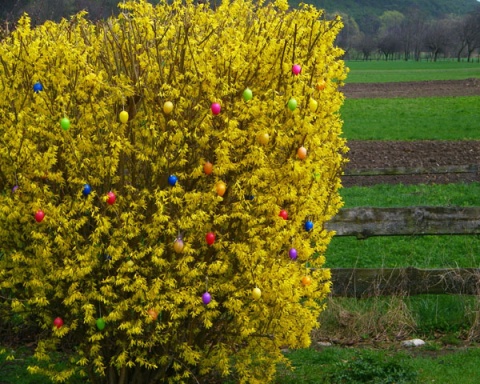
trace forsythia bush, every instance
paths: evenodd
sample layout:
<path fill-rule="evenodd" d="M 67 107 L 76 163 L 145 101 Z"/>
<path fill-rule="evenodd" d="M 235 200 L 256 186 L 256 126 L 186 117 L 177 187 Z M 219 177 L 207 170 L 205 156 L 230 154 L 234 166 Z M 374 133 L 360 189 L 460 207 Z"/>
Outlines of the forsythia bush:
<path fill-rule="evenodd" d="M 126 2 L 119 17 L 94 25 L 82 13 L 59 23 L 48 22 L 32 30 L 28 15 L 19 21 L 17 30 L 0 44 L 0 285 L 13 313 L 28 314 L 42 327 L 35 355 L 42 363 L 28 369 L 49 375 L 53 381 L 66 382 L 76 371 L 88 375 L 91 382 L 120 383 L 186 382 L 229 376 L 240 382 L 263 383 L 273 379 L 275 364 L 282 360 L 281 347 L 308 347 L 310 331 L 316 326 L 323 299 L 329 291 L 329 271 L 321 268 L 331 235 L 323 225 L 342 205 L 337 192 L 346 150 L 338 111 L 343 99 L 338 89 L 347 74 L 333 41 L 341 26 L 340 20 L 327 21 L 312 5 L 290 10 L 285 0 L 267 4 L 246 0 L 225 1 L 217 7 L 176 0 L 154 6 L 144 1 Z M 59 348 L 69 351 L 71 364 L 60 372 L 53 367 L 52 353 Z"/>

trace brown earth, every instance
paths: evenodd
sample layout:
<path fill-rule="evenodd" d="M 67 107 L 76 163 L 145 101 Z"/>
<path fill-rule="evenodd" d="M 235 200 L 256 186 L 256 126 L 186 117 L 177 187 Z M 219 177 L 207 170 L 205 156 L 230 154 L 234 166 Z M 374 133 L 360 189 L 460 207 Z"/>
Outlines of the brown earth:
<path fill-rule="evenodd" d="M 480 165 L 480 141 L 349 141 L 347 144 L 350 150 L 347 156 L 349 160 L 345 170 L 353 170 L 379 168 L 406 167 L 406 168 L 421 167 L 431 169 L 437 167 L 460 165 Z M 347 98 L 372 98 L 450 96 L 467 96 L 480 95 L 480 79 L 466 79 L 468 80 L 391 83 L 346 84 L 341 90 Z M 381 183 L 399 183 L 408 184 L 427 183 L 480 182 L 480 174 L 476 173 L 460 173 L 413 175 L 375 176 L 343 176 L 343 186 L 360 185 L 371 185 Z"/>

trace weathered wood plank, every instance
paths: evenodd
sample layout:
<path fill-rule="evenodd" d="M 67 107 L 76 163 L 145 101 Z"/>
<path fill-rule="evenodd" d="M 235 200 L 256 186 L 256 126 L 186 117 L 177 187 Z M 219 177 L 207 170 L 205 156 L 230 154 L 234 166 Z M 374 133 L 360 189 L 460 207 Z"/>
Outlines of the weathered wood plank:
<path fill-rule="evenodd" d="M 343 176 L 369 176 L 392 175 L 413 175 L 436 174 L 459 173 L 478 173 L 478 165 L 474 164 L 472 165 L 457 165 L 449 166 L 425 167 L 415 167 L 411 168 L 405 167 L 380 168 L 370 169 L 346 169 Z"/>
<path fill-rule="evenodd" d="M 360 239 L 376 236 L 415 235 L 463 235 L 480 234 L 480 207 L 420 207 L 388 208 L 360 207 L 340 210 L 335 217 L 324 225 L 329 230 L 334 230 L 337 236 L 355 236 Z"/>
<path fill-rule="evenodd" d="M 476 268 L 441 269 L 419 269 L 411 267 L 406 268 L 361 269 L 349 268 L 337 268 L 331 269 L 332 281 L 332 296 L 355 297 L 359 298 L 363 297 L 397 295 L 440 294 L 457 294 L 480 295 L 480 269 Z"/>

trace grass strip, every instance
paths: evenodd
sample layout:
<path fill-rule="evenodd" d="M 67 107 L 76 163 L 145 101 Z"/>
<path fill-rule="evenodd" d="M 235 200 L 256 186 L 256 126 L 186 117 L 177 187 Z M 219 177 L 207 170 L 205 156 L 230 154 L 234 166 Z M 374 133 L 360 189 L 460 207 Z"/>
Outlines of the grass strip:
<path fill-rule="evenodd" d="M 293 373 L 283 366 L 278 373 L 276 383 L 288 384 L 347 383 L 426 383 L 448 384 L 457 382 L 460 377 L 462 384 L 472 384 L 480 382 L 480 367 L 477 362 L 480 357 L 480 349 L 468 349 L 443 352 L 440 357 L 432 357 L 428 346 L 419 350 L 395 351 L 389 351 L 366 348 L 349 349 L 336 347 L 330 347 L 317 350 L 313 348 L 295 351 L 287 354 L 295 369 Z"/>
<path fill-rule="evenodd" d="M 439 61 L 435 62 L 429 61 L 405 61 L 401 60 L 395 61 L 388 61 L 381 60 L 377 61 L 347 61 L 346 64 L 350 70 L 347 80 L 348 83 L 365 83 L 388 82 L 424 81 L 441 80 L 461 80 L 471 78 L 480 78 L 480 62 L 475 62 Z"/>
<path fill-rule="evenodd" d="M 466 97 L 399 98 L 383 99 L 346 99 L 341 111 L 341 115 L 344 122 L 343 130 L 344 136 L 350 140 L 459 140 L 468 139 L 473 140 L 480 139 L 480 131 L 477 124 L 480 120 L 480 111 L 477 107 L 480 103 L 480 96 L 469 96 Z"/>

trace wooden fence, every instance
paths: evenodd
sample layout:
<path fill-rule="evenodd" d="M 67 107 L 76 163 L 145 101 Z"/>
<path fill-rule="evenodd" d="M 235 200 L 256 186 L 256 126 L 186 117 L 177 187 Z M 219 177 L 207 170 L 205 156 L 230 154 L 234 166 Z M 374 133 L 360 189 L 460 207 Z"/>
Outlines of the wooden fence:
<path fill-rule="evenodd" d="M 365 207 L 346 209 L 341 209 L 337 215 L 325 225 L 327 229 L 336 231 L 336 236 L 354 236 L 358 239 L 366 239 L 373 236 L 422 235 L 480 235 L 480 207 L 437 207 L 419 206 L 403 208 L 379 208 Z M 429 294 L 466 294 L 475 295 L 480 294 L 480 268 L 419 269 L 411 268 L 391 268 L 369 269 L 347 268 L 332 268 L 332 294 L 336 296 L 359 297 L 400 294 L 406 295 Z M 350 171 L 348 176 L 394 175 L 405 174 L 464 172 L 478 172 L 478 166 L 440 167 L 434 170 L 419 168 L 396 168 L 359 171 Z"/>

